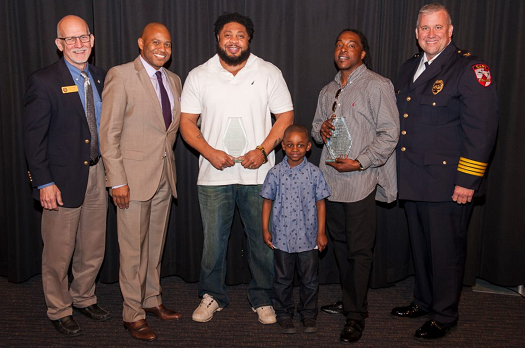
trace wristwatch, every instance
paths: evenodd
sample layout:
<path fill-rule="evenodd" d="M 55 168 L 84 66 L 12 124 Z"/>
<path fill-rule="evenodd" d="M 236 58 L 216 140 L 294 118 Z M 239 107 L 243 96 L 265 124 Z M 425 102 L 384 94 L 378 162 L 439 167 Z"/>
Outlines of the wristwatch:
<path fill-rule="evenodd" d="M 359 165 L 359 167 L 358 171 L 364 171 L 364 169 L 360 162 L 356 159 L 355 161 L 357 161 Z"/>

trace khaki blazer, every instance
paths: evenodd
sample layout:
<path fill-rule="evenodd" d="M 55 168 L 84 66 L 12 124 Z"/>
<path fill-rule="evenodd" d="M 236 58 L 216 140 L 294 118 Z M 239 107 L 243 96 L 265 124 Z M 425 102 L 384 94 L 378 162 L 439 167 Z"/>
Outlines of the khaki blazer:
<path fill-rule="evenodd" d="M 100 125 L 100 147 L 106 171 L 106 186 L 111 187 L 128 184 L 130 189 L 130 200 L 145 201 L 153 197 L 159 185 L 166 155 L 168 179 L 173 195 L 176 199 L 176 176 L 175 159 L 173 148 L 180 122 L 180 97 L 182 88 L 180 78 L 175 74 L 163 68 L 168 78 L 173 95 L 173 120 L 170 127 L 166 130 L 160 103 L 150 79 L 139 57 L 132 62 L 114 67 L 108 72 L 103 93 L 103 101 Z"/>

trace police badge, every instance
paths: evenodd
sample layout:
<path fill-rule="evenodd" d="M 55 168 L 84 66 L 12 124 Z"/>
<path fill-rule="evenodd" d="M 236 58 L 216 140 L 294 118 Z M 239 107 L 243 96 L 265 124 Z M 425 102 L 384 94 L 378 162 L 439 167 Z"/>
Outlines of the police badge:
<path fill-rule="evenodd" d="M 433 87 L 432 85 L 432 92 L 435 96 L 436 95 L 443 89 L 444 85 L 444 84 L 443 80 L 436 80 L 434 83 Z"/>

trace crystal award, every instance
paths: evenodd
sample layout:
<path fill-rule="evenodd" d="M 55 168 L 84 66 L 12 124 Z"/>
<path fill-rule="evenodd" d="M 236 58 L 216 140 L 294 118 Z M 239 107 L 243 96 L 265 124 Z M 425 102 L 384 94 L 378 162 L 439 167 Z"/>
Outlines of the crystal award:
<path fill-rule="evenodd" d="M 335 162 L 335 159 L 341 157 L 348 155 L 352 144 L 352 140 L 346 120 L 344 117 L 334 117 L 331 122 L 335 129 L 332 129 L 332 133 L 331 138 L 327 139 L 326 146 L 328 151 L 329 157 L 324 161 L 329 162 Z"/>
<path fill-rule="evenodd" d="M 226 153 L 234 158 L 234 162 L 239 163 L 243 160 L 242 156 L 245 154 L 248 143 L 246 133 L 243 125 L 243 121 L 241 117 L 229 117 L 225 133 L 223 139 L 223 145 Z"/>

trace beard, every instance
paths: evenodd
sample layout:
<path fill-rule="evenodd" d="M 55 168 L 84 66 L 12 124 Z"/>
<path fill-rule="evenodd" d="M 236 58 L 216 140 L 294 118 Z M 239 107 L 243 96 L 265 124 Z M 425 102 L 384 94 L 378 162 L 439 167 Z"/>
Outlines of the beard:
<path fill-rule="evenodd" d="M 216 51 L 221 60 L 223 60 L 227 65 L 232 66 L 237 66 L 241 64 L 246 61 L 249 57 L 250 53 L 250 49 L 249 46 L 244 50 L 243 50 L 239 56 L 230 56 L 224 49 L 220 47 L 218 43 L 217 43 L 216 47 Z"/>

